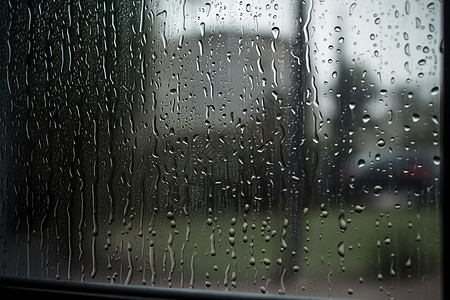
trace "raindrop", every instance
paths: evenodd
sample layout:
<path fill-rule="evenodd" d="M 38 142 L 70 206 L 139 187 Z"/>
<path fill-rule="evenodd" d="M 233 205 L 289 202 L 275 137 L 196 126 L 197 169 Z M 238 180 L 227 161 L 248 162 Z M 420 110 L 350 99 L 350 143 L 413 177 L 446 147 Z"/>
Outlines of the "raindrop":
<path fill-rule="evenodd" d="M 278 27 L 273 27 L 272 30 L 271 29 L 274 39 L 278 39 L 278 38 L 280 31 Z"/>
<path fill-rule="evenodd" d="M 391 244 L 391 239 L 388 237 L 387 236 L 384 240 L 384 244 L 388 246 L 389 245 Z"/>
<path fill-rule="evenodd" d="M 411 2 L 407 1 L 405 3 L 405 12 L 408 16 L 410 13 L 410 3 Z"/>
<path fill-rule="evenodd" d="M 413 122 L 418 122 L 420 119 L 420 115 L 416 113 L 413 113 L 412 118 Z"/>
<path fill-rule="evenodd" d="M 380 138 L 377 142 L 377 145 L 378 147 L 383 148 L 385 145 L 385 140 L 381 138 L 381 140 Z"/>
<path fill-rule="evenodd" d="M 437 95 L 439 92 L 439 87 L 436 86 L 432 88 L 431 93 L 433 95 Z"/>
<path fill-rule="evenodd" d="M 379 196 L 381 193 L 383 189 L 380 185 L 376 185 L 373 189 L 373 192 L 375 196 Z"/>
<path fill-rule="evenodd" d="M 410 71 L 409 62 L 405 62 L 404 65 L 405 70 L 409 73 L 410 73 Z"/>
<path fill-rule="evenodd" d="M 405 46 L 405 54 L 409 56 L 411 56 L 411 52 L 410 49 L 409 44 L 408 42 Z"/>
<path fill-rule="evenodd" d="M 421 25 L 421 19 L 417 17 L 415 18 L 416 22 L 416 28 L 419 28 Z"/>
<path fill-rule="evenodd" d="M 361 168 L 365 166 L 365 160 L 364 159 L 360 159 L 358 162 L 358 167 Z"/>
<path fill-rule="evenodd" d="M 246 11 L 249 12 L 251 11 L 251 4 L 247 4 L 246 7 Z"/>
<path fill-rule="evenodd" d="M 209 3 L 205 3 L 206 9 L 206 16 L 210 16 L 209 15 L 211 8 L 211 4 Z"/>
<path fill-rule="evenodd" d="M 357 4 L 358 3 L 352 3 L 349 8 L 349 15 L 352 15 L 355 8 Z"/>
<path fill-rule="evenodd" d="M 201 36 L 204 36 L 205 34 L 205 24 L 206 23 L 202 22 L 200 24 L 200 30 Z"/>
<path fill-rule="evenodd" d="M 340 32 L 341 31 L 341 27 L 340 26 L 336 26 L 335 28 L 334 26 L 334 31 L 336 32 Z"/>
<path fill-rule="evenodd" d="M 342 212 L 339 216 L 338 220 L 339 222 L 339 226 L 342 232 L 346 232 L 345 231 L 347 228 L 347 223 L 345 219 L 345 214 L 343 213 Z"/>
<path fill-rule="evenodd" d="M 364 123 L 365 123 L 369 122 L 371 118 L 370 115 L 366 115 L 368 114 L 364 115 L 362 119 Z"/>
<path fill-rule="evenodd" d="M 441 159 L 439 156 L 434 156 L 433 159 L 433 163 L 436 165 L 440 165 Z"/>
<path fill-rule="evenodd" d="M 356 205 L 355 208 L 355 212 L 358 213 L 362 213 L 364 211 L 365 207 L 366 206 Z"/>
<path fill-rule="evenodd" d="M 408 268 L 410 268 L 412 265 L 411 259 L 412 258 L 408 257 L 405 263 L 405 266 Z"/>
<path fill-rule="evenodd" d="M 342 257 L 346 256 L 345 255 L 345 245 L 343 241 L 342 241 L 340 242 L 339 243 L 337 249 L 338 254 Z"/>

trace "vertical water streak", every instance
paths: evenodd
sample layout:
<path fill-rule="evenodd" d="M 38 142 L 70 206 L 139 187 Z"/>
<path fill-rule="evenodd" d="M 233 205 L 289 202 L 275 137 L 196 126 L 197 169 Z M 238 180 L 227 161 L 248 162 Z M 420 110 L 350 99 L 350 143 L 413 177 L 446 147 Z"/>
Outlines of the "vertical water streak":
<path fill-rule="evenodd" d="M 191 270 L 190 285 L 190 289 L 192 289 L 194 288 L 195 280 L 195 270 L 194 266 L 196 255 L 197 257 L 197 252 L 194 252 L 191 258 Z"/>
<path fill-rule="evenodd" d="M 156 266 L 155 255 L 154 244 L 152 240 L 149 243 L 149 262 L 151 273 L 151 285 L 154 286 L 155 286 L 156 274 Z"/>
<path fill-rule="evenodd" d="M 129 285 L 131 282 L 131 281 L 133 274 L 133 270 L 132 253 L 131 255 L 132 250 L 132 246 L 130 242 L 128 242 L 127 250 L 128 266 L 128 270 L 126 278 L 124 283 L 125 285 Z"/>

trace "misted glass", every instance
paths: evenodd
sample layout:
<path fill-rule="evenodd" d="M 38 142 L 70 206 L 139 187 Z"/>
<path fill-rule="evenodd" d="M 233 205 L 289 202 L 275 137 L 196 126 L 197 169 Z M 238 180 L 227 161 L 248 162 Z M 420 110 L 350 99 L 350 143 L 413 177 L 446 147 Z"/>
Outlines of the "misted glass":
<path fill-rule="evenodd" d="M 10 1 L 0 5 L 0 276 L 211 290 L 328 297 L 436 299 L 442 297 L 440 180 L 443 41 L 443 2 L 389 0 L 367 2 L 337 1 L 200 1 L 196 0 L 80 1 Z"/>

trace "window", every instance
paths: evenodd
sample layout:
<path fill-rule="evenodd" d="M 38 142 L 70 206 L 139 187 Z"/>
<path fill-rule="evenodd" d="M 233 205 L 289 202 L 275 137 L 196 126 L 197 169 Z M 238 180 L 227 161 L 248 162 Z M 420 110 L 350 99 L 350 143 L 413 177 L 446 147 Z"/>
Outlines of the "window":
<path fill-rule="evenodd" d="M 408 297 L 414 299 L 442 297 L 442 250 L 441 185 L 443 73 L 443 2 L 391 0 L 366 3 L 347 1 L 185 1 L 88 1 L 4 3 L 1 13 L 0 104 L 0 274 L 4 283 L 20 279 L 50 279 L 43 284 L 74 283 L 80 289 L 96 282 L 109 285 L 101 291 L 130 285 L 138 290 L 169 292 L 171 287 L 214 294 L 220 291 L 291 296 L 379 299 Z"/>

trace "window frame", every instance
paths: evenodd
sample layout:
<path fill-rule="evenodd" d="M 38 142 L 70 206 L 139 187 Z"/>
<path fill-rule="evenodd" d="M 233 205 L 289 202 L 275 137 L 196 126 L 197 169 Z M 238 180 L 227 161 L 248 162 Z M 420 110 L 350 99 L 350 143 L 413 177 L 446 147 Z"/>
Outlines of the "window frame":
<path fill-rule="evenodd" d="M 9 296 L 26 297 L 32 297 L 36 298 L 43 297 L 46 299 L 55 297 L 67 299 L 80 299 L 80 297 L 87 297 L 90 299 L 151 299 L 160 300 L 164 299 L 168 300 L 173 299 L 191 299 L 208 300 L 206 299 L 225 300 L 231 299 L 240 300 L 257 300 L 264 299 L 287 300 L 305 300 L 309 299 L 314 300 L 325 299 L 316 297 L 292 296 L 269 294 L 260 294 L 245 292 L 212 291 L 208 290 L 157 287 L 147 286 L 122 285 L 122 284 L 113 285 L 105 283 L 79 282 L 60 280 L 20 278 L 16 278 L 0 276 L 0 292 Z"/>

